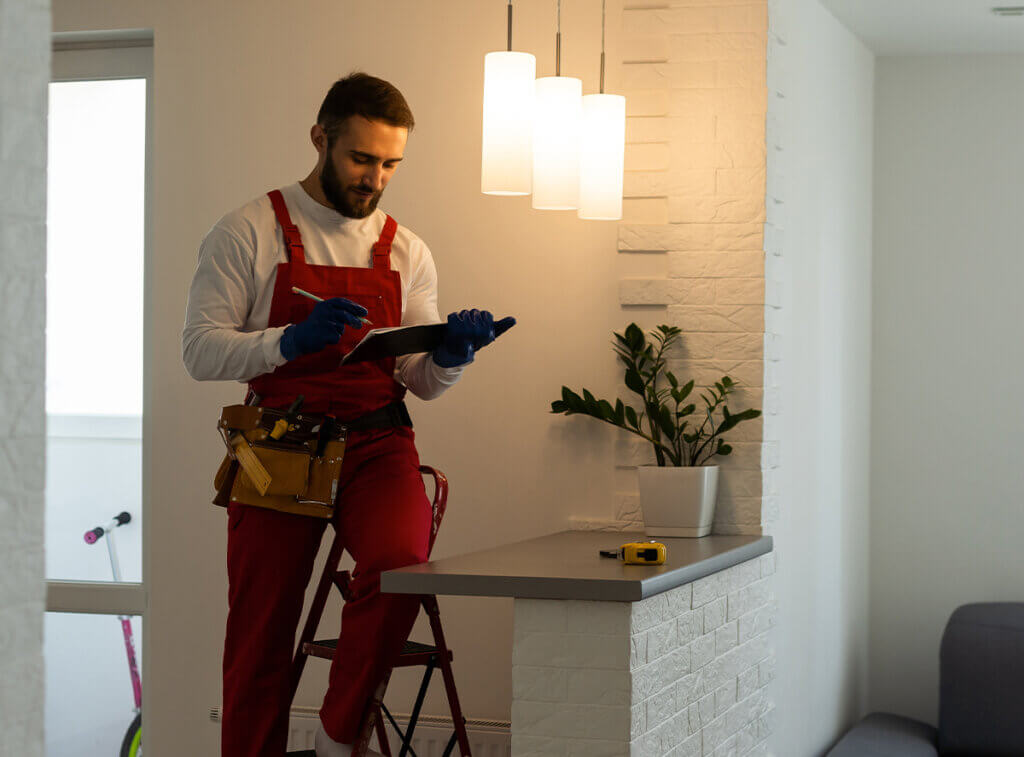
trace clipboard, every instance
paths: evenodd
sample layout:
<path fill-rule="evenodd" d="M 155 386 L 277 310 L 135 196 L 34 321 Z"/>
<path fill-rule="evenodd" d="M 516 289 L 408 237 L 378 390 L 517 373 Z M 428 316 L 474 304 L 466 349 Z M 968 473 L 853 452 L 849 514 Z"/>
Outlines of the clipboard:
<path fill-rule="evenodd" d="M 366 335 L 353 349 L 342 357 L 338 367 L 360 362 L 370 361 L 412 353 L 431 352 L 440 345 L 444 338 L 447 327 L 446 323 L 372 329 Z"/>

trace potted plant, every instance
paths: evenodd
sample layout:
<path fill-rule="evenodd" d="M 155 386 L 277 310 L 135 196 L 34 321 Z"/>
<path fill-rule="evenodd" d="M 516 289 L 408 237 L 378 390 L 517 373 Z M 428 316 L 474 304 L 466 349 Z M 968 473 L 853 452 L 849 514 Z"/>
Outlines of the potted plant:
<path fill-rule="evenodd" d="M 583 388 L 581 396 L 563 385 L 561 399 L 551 403 L 552 413 L 588 415 L 642 437 L 653 445 L 657 465 L 638 466 L 641 505 L 647 534 L 654 536 L 702 536 L 711 532 L 717 490 L 718 466 L 708 462 L 715 457 L 728 455 L 733 451 L 722 436 L 741 422 L 760 416 L 760 410 L 750 409 L 737 413 L 730 412 L 726 401 L 737 385 L 728 375 L 700 392 L 704 407 L 698 411 L 696 402 L 689 401 L 694 388 L 693 379 L 682 385 L 674 374 L 667 370 L 666 353 L 680 337 L 681 329 L 663 324 L 650 333 L 650 341 L 634 322 L 621 334 L 615 333 L 614 351 L 625 366 L 624 382 L 627 388 L 641 398 L 640 411 L 616 398 L 614 406 Z"/>

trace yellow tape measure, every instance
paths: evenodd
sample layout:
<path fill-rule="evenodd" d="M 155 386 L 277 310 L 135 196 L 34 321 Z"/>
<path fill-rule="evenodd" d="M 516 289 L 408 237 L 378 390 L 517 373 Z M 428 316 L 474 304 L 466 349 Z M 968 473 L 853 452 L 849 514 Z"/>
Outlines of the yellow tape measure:
<path fill-rule="evenodd" d="M 667 559 L 667 549 L 665 544 L 653 541 L 647 542 L 634 542 L 623 544 L 618 550 L 599 550 L 602 556 L 622 559 L 625 564 L 650 565 L 662 565 Z"/>

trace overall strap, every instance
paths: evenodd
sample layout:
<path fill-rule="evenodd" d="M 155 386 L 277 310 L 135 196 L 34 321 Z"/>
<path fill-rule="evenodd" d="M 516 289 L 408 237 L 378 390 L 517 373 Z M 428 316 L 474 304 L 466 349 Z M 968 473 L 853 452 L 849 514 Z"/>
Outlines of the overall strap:
<path fill-rule="evenodd" d="M 305 263 L 304 249 L 298 227 L 293 224 L 281 192 L 277 190 L 273 190 L 268 193 L 278 222 L 282 229 L 285 243 L 289 253 L 289 262 L 294 263 Z"/>
<path fill-rule="evenodd" d="M 372 269 L 390 270 L 390 254 L 393 239 L 397 230 L 397 222 L 389 215 L 387 215 L 385 224 L 379 239 L 373 246 L 373 250 Z"/>

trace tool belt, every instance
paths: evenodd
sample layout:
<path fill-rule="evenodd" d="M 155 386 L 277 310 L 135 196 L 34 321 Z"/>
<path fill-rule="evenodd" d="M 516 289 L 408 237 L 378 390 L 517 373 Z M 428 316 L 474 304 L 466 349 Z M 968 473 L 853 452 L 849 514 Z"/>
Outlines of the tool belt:
<path fill-rule="evenodd" d="M 348 432 L 413 425 L 403 402 L 397 401 L 345 424 L 325 414 L 300 413 L 290 417 L 285 411 L 243 404 L 224 406 L 217 426 L 227 448 L 227 453 L 216 474 L 214 483 L 217 493 L 212 504 L 224 507 L 231 501 L 292 513 L 328 519 L 332 518 Z"/>

